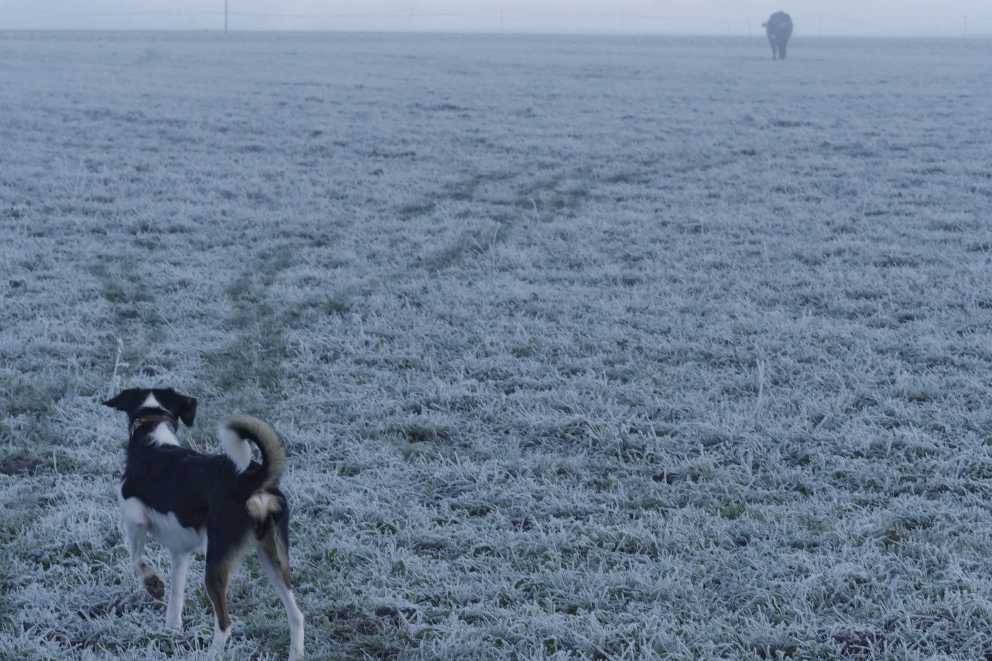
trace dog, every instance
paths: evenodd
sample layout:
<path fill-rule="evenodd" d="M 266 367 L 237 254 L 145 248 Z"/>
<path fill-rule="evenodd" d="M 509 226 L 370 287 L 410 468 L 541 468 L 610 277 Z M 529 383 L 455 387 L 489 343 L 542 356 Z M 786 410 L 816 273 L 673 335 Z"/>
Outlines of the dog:
<path fill-rule="evenodd" d="M 304 658 L 304 617 L 297 605 L 290 584 L 288 523 L 289 506 L 278 485 L 286 459 L 279 437 L 267 423 L 249 416 L 234 416 L 221 426 L 218 436 L 225 454 L 207 455 L 180 446 L 177 434 L 179 420 L 187 427 L 193 426 L 198 400 L 169 389 L 132 388 L 120 393 L 102 404 L 127 414 L 129 435 L 124 476 L 119 491 L 123 527 L 133 569 L 150 595 L 161 600 L 166 590 L 162 580 L 142 556 L 148 532 L 171 552 L 173 573 L 166 609 L 166 626 L 180 630 L 186 582 L 194 552 L 206 552 L 205 588 L 213 608 L 215 629 L 210 651 L 213 656 L 222 652 L 231 632 L 226 596 L 228 582 L 245 548 L 253 544 L 258 550 L 260 563 L 279 594 L 287 613 L 290 630 L 290 661 Z M 252 460 L 251 442 L 261 451 L 261 463 Z"/>

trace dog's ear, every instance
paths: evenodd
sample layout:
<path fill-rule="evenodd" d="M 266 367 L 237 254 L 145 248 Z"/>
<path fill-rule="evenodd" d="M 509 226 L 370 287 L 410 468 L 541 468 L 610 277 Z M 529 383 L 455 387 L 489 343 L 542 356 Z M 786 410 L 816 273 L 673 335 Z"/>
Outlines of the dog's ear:
<path fill-rule="evenodd" d="M 194 422 L 197 409 L 197 401 L 195 398 L 184 396 L 180 396 L 182 403 L 182 407 L 179 412 L 179 417 L 187 427 L 191 427 Z"/>
<path fill-rule="evenodd" d="M 181 394 L 170 388 L 166 390 L 157 391 L 159 401 L 184 423 L 187 427 L 191 427 L 194 422 L 197 409 L 197 399 Z"/>
<path fill-rule="evenodd" d="M 103 405 L 121 411 L 129 413 L 137 408 L 141 404 L 142 391 L 138 389 L 126 389 L 110 399 L 103 402 Z"/>

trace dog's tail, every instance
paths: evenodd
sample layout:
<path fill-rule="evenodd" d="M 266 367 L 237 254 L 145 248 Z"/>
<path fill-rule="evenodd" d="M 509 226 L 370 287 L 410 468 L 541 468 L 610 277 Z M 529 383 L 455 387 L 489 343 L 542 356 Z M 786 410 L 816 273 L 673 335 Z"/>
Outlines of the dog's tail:
<path fill-rule="evenodd" d="M 229 419 L 219 430 L 219 436 L 225 452 L 234 464 L 245 483 L 246 490 L 251 496 L 248 503 L 249 512 L 258 519 L 262 519 L 278 505 L 278 500 L 265 492 L 276 487 L 284 471 L 285 461 L 285 454 L 281 441 L 272 427 L 262 420 L 249 416 L 236 416 Z M 248 471 L 252 455 L 249 441 L 260 449 L 262 460 L 260 469 Z"/>

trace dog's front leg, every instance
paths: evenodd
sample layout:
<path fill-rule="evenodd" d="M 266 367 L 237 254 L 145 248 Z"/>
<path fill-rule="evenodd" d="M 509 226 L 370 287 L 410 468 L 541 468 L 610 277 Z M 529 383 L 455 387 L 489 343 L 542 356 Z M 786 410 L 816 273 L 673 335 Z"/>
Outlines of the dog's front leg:
<path fill-rule="evenodd" d="M 135 573 L 143 582 L 145 588 L 155 599 L 162 599 L 164 595 L 164 583 L 148 563 L 144 559 L 143 555 L 148 526 L 148 521 L 141 502 L 134 498 L 129 498 L 121 502 L 123 525 L 131 561 Z"/>
<path fill-rule="evenodd" d="M 182 623 L 182 612 L 184 604 L 184 596 L 188 574 L 193 556 L 189 553 L 181 553 L 173 552 L 172 557 L 173 574 L 170 593 L 167 606 L 166 617 L 166 625 L 173 629 L 181 629 Z"/>

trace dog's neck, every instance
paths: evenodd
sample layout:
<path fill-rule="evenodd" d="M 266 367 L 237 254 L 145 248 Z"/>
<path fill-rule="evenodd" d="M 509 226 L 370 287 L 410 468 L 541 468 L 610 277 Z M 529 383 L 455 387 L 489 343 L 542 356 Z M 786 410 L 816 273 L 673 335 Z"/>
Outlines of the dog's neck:
<path fill-rule="evenodd" d="M 163 422 L 168 424 L 171 431 L 174 435 L 178 428 L 176 418 L 166 411 L 155 409 L 148 409 L 150 410 L 139 411 L 132 420 L 130 427 L 129 436 L 133 439 L 135 434 L 139 428 L 148 425 L 157 425 Z"/>

